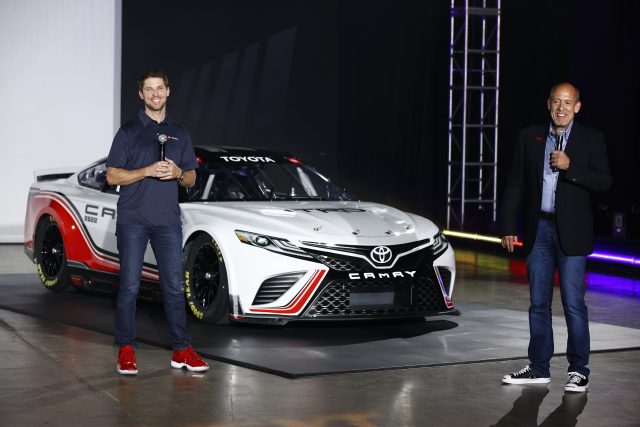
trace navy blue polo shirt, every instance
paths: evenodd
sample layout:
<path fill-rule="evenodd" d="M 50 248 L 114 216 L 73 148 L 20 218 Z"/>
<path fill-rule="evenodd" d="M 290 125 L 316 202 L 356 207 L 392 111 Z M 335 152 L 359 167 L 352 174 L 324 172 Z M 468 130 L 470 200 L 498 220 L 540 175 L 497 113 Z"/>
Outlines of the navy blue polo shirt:
<path fill-rule="evenodd" d="M 198 166 L 190 136 L 186 128 L 168 116 L 160 123 L 155 122 L 141 109 L 136 118 L 122 125 L 115 136 L 106 162 L 106 166 L 133 170 L 147 167 L 159 160 L 159 151 L 158 136 L 163 133 L 168 138 L 165 144 L 165 157 L 171 159 L 184 171 L 195 170 Z M 163 181 L 156 178 L 147 177 L 132 184 L 120 186 L 117 216 L 117 224 L 137 224 L 153 226 L 181 225 L 178 199 L 178 183 L 174 180 Z"/>

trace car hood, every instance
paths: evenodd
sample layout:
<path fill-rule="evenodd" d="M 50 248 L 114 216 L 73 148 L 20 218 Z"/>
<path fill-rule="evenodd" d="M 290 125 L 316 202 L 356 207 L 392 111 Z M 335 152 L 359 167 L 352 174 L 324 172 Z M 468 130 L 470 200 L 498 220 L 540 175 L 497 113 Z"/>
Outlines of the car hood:
<path fill-rule="evenodd" d="M 310 201 L 306 202 L 278 201 L 269 202 L 203 202 L 182 204 L 183 213 L 195 212 L 204 213 L 222 219 L 226 219 L 237 224 L 238 228 L 245 228 L 249 231 L 259 231 L 266 234 L 282 232 L 302 236 L 319 236 L 383 237 L 388 236 L 411 235 L 421 238 L 433 235 L 439 230 L 431 221 L 382 204 L 366 202 L 336 202 Z"/>

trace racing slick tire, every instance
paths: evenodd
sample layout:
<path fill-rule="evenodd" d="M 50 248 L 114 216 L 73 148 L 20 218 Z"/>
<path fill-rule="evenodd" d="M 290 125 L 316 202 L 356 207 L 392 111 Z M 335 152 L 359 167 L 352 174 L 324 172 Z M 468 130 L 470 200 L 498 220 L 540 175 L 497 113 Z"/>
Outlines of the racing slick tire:
<path fill-rule="evenodd" d="M 64 291 L 70 283 L 70 277 L 67 265 L 66 251 L 63 238 L 58 225 L 54 217 L 48 215 L 41 220 L 37 226 L 35 240 L 35 257 L 38 276 L 45 287 L 50 290 L 56 292 Z"/>
<path fill-rule="evenodd" d="M 204 323 L 213 324 L 224 324 L 229 323 L 229 296 L 227 275 L 224 260 L 218 245 L 212 237 L 204 233 L 199 235 L 185 246 L 183 253 L 184 283 L 186 301 L 190 310 L 195 317 Z"/>

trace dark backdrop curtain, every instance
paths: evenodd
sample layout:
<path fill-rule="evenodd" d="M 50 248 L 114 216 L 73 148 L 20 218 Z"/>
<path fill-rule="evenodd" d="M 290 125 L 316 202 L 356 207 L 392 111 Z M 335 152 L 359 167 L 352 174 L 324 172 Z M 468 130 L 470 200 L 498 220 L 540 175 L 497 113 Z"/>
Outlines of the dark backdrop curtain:
<path fill-rule="evenodd" d="M 441 226 L 445 225 L 447 140 L 449 20 L 449 1 L 395 0 L 294 0 L 182 1 L 159 0 L 154 2 L 123 1 L 122 121 L 132 118 L 140 107 L 136 82 L 139 74 L 149 68 L 164 68 L 171 77 L 170 113 L 190 128 L 195 144 L 257 146 L 293 151 L 366 200 L 385 202 L 434 219 Z M 577 117 L 582 123 L 602 129 L 607 136 L 615 182 L 610 194 L 598 200 L 598 232 L 607 234 L 612 210 L 628 212 L 630 236 L 638 237 L 640 203 L 634 170 L 640 161 L 638 126 L 638 31 L 639 2 L 628 0 L 543 0 L 534 2 L 502 1 L 499 188 L 505 175 L 517 131 L 523 126 L 549 120 L 545 104 L 549 88 L 555 81 L 572 80 L 582 91 L 583 109 Z"/>
<path fill-rule="evenodd" d="M 628 213 L 628 240 L 640 241 L 640 189 L 637 173 L 640 162 L 640 108 L 637 100 L 640 95 L 640 79 L 637 74 L 640 63 L 640 31 L 637 20 L 640 15 L 640 2 L 629 0 L 593 0 L 589 1 L 569 0 L 543 0 L 534 2 L 503 1 L 502 49 L 499 170 L 501 183 L 506 173 L 518 129 L 529 124 L 546 123 L 549 119 L 546 102 L 551 84 L 562 81 L 571 81 L 581 90 L 582 108 L 575 119 L 586 125 L 602 130 L 606 135 L 614 183 L 607 196 L 596 198 L 596 230 L 602 237 L 611 233 L 611 213 L 616 211 Z"/>

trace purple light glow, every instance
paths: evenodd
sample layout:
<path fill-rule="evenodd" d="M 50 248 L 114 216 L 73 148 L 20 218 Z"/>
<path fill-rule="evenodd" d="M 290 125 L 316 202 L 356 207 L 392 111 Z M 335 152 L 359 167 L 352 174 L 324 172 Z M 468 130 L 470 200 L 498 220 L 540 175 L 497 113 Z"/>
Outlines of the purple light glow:
<path fill-rule="evenodd" d="M 640 265 L 640 258 L 636 258 L 632 256 L 628 256 L 619 254 L 602 252 L 595 252 L 587 257 L 620 263 L 632 265 Z"/>
<path fill-rule="evenodd" d="M 611 294 L 616 294 L 622 296 L 640 297 L 640 280 L 609 275 L 590 272 L 587 272 L 585 277 L 588 289 L 591 292 L 599 292 Z"/>

